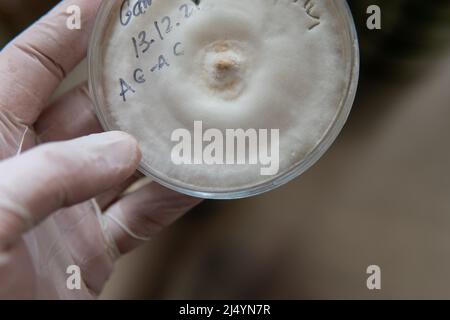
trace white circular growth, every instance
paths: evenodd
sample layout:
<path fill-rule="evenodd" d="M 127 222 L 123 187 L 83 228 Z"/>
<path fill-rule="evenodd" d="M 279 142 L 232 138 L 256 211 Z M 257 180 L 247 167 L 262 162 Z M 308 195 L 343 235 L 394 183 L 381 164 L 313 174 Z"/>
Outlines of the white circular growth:
<path fill-rule="evenodd" d="M 166 0 L 141 1 L 131 0 L 105 6 L 107 23 L 101 30 L 96 45 L 100 47 L 97 60 L 93 59 L 90 66 L 100 74 L 98 83 L 94 87 L 94 94 L 100 96 L 102 120 L 106 128 L 128 131 L 138 139 L 143 153 L 142 170 L 167 186 L 190 194 L 223 198 L 253 194 L 270 189 L 305 170 L 320 156 L 336 136 L 347 116 L 354 94 L 357 72 L 357 50 L 350 17 L 344 1 L 284 0 L 202 0 L 197 7 L 192 1 Z M 279 130 L 279 171 L 273 176 L 261 175 L 263 164 L 174 164 L 170 157 L 175 143 L 170 139 L 176 129 L 185 128 L 195 137 L 195 121 L 201 121 L 203 132 L 211 128 L 225 133 L 227 129 Z M 248 159 L 259 149 L 248 148 Z"/>

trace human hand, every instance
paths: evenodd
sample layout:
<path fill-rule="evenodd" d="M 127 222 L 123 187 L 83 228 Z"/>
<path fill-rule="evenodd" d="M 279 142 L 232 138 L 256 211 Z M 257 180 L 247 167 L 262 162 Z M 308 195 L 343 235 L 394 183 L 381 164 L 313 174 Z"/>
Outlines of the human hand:
<path fill-rule="evenodd" d="M 65 75 L 85 57 L 90 33 L 101 0 L 65 0 L 0 52 L 0 285 L 0 298 L 90 298 L 98 296 L 110 274 L 115 260 L 121 255 L 135 248 L 201 201 L 185 196 L 151 183 L 130 194 L 122 195 L 137 179 L 135 172 L 141 157 L 137 143 L 131 136 L 120 132 L 102 133 L 85 86 L 81 86 L 50 104 L 49 99 Z M 67 7 L 76 4 L 82 10 L 82 31 L 66 29 Z M 72 265 L 80 266 L 83 283 L 81 290 L 69 290 L 66 285 L 66 269 Z"/>

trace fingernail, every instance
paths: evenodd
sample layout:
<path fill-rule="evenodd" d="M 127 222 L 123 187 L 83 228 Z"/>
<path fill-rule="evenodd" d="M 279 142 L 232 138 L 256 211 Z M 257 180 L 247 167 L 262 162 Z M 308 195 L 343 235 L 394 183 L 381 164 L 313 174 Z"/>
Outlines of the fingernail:
<path fill-rule="evenodd" d="M 141 158 L 141 153 L 137 141 L 130 135 L 126 133 L 118 131 L 112 131 L 99 134 L 94 134 L 78 140 L 88 140 L 89 145 L 95 148 L 95 153 L 101 156 L 103 161 L 107 162 L 106 164 L 113 167 L 128 167 L 132 165 L 137 166 Z"/>

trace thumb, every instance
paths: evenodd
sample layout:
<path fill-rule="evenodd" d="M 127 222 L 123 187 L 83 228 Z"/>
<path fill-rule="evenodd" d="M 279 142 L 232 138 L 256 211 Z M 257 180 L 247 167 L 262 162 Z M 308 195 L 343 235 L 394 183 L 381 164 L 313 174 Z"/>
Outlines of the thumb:
<path fill-rule="evenodd" d="M 70 206 L 88 200 L 122 182 L 135 172 L 141 157 L 136 141 L 130 135 L 120 132 L 110 132 L 85 137 L 65 142 L 45 144 L 23 154 L 0 163 L 0 249 L 10 245 L 24 233 L 43 220 L 52 213 L 61 208 Z"/>

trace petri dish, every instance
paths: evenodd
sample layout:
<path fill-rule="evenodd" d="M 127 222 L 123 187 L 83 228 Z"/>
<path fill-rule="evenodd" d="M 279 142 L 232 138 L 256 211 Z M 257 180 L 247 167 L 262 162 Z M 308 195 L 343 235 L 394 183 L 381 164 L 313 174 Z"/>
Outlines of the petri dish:
<path fill-rule="evenodd" d="M 274 189 L 299 176 L 319 160 L 336 138 L 346 122 L 355 98 L 359 74 L 359 47 L 353 19 L 346 1 L 282 0 L 123 0 L 117 1 L 103 1 L 96 20 L 89 50 L 89 83 L 97 114 L 104 129 L 126 131 L 138 140 L 143 156 L 139 169 L 142 173 L 169 188 L 196 197 L 216 199 L 233 199 L 254 196 Z"/>

